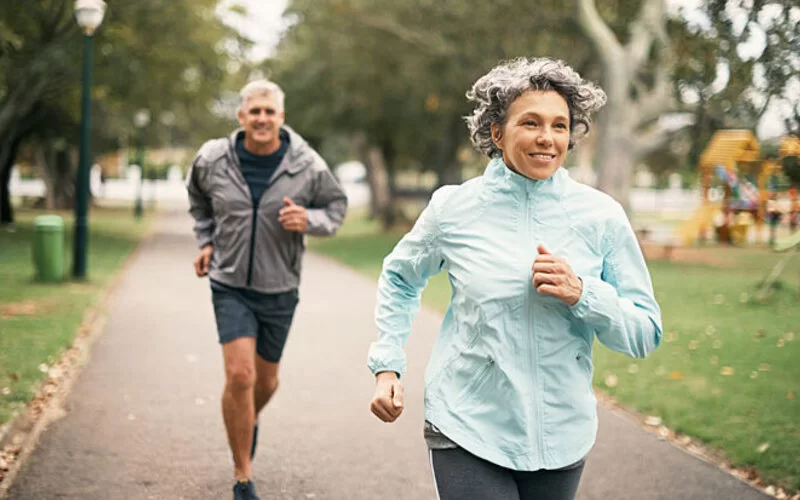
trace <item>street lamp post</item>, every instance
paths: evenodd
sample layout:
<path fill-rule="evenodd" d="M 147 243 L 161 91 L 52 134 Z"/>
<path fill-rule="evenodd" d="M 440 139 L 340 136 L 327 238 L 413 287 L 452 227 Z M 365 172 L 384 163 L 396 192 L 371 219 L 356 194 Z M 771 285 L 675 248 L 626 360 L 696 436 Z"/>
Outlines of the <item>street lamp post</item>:
<path fill-rule="evenodd" d="M 143 214 L 143 186 L 145 174 L 144 161 L 144 136 L 143 138 L 144 128 L 150 123 L 150 113 L 148 109 L 140 109 L 134 116 L 134 124 L 137 130 L 137 149 L 136 160 L 139 165 L 140 176 L 137 191 L 134 212 L 136 219 L 141 218 Z"/>
<path fill-rule="evenodd" d="M 86 275 L 88 228 L 88 215 L 90 172 L 90 123 L 91 101 L 90 91 L 92 75 L 93 35 L 102 22 L 105 12 L 106 4 L 101 0 L 76 0 L 75 5 L 75 12 L 76 20 L 84 34 L 84 48 L 82 90 L 82 119 L 79 164 L 76 185 L 73 273 L 73 277 L 77 279 L 84 279 Z"/>

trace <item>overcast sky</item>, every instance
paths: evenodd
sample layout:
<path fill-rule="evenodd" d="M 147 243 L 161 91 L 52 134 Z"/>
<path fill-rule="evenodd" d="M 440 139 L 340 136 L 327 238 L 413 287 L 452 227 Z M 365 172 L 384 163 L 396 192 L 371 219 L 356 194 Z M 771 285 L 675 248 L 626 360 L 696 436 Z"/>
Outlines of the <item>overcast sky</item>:
<path fill-rule="evenodd" d="M 248 10 L 249 14 L 245 19 L 238 16 L 224 16 L 225 20 L 257 43 L 253 56 L 260 59 L 269 56 L 273 50 L 286 26 L 285 22 L 282 18 L 282 14 L 289 0 L 222 0 L 221 12 L 225 5 L 239 3 L 245 5 Z M 778 105 L 773 105 L 758 128 L 758 135 L 763 138 L 775 137 L 783 133 L 784 129 L 782 121 L 779 117 L 781 113 Z M 698 9 L 703 0 L 667 0 L 667 4 L 670 10 L 674 12 L 682 8 L 687 19 L 701 26 L 705 25 L 704 18 Z M 740 48 L 740 56 L 757 57 L 763 48 L 765 39 L 761 33 L 756 32 L 749 43 Z M 722 79 L 719 83 L 724 86 L 727 76 L 725 70 L 721 71 Z M 799 87 L 796 94 L 800 94 Z"/>

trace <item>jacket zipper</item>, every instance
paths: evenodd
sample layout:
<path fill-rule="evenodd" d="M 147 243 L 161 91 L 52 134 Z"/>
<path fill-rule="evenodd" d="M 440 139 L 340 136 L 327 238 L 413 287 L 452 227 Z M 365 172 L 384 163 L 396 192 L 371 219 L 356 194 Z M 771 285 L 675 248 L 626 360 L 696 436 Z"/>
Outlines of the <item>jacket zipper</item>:
<path fill-rule="evenodd" d="M 255 244 L 258 210 L 260 206 L 261 200 L 264 196 L 269 188 L 276 182 L 278 178 L 275 174 L 278 174 L 277 169 L 258 201 L 253 201 L 251 196 L 251 200 L 253 203 L 251 226 L 249 262 L 248 266 L 247 283 L 247 288 L 251 287 L 252 283 L 253 266 L 254 260 Z M 280 174 L 282 177 L 283 173 Z"/>
<path fill-rule="evenodd" d="M 260 203 L 253 202 L 251 226 L 250 243 L 249 247 L 250 252 L 249 257 L 249 261 L 247 279 L 247 288 L 251 287 L 252 280 L 254 256 L 257 219 L 258 207 Z M 252 195 L 251 198 L 252 201 Z"/>
<path fill-rule="evenodd" d="M 529 327 L 526 337 L 528 344 L 528 355 L 526 356 L 529 370 L 533 371 L 535 383 L 533 386 L 534 392 L 533 396 L 536 427 L 537 428 L 536 437 L 538 444 L 539 455 L 537 458 L 541 465 L 544 455 L 544 425 L 542 419 L 542 403 L 541 399 L 543 392 L 540 387 L 541 379 L 538 375 L 538 364 L 536 361 L 538 358 L 538 343 L 535 338 L 536 332 L 536 316 L 534 310 L 533 287 L 531 279 L 526 286 L 527 293 L 528 313 L 530 316 L 530 321 L 526 322 Z M 531 219 L 531 196 L 526 186 L 525 201 L 526 241 L 530 242 L 533 241 L 533 235 Z M 527 254 L 535 259 L 537 251 Z"/>

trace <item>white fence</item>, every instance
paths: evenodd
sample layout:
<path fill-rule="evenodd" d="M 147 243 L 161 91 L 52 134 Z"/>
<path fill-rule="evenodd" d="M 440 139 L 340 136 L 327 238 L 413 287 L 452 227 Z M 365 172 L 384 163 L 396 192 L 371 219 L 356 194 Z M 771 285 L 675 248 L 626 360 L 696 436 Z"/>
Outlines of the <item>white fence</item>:
<path fill-rule="evenodd" d="M 687 215 L 696 209 L 700 203 L 700 194 L 698 190 L 684 190 L 675 188 L 663 190 L 636 188 L 631 191 L 631 206 L 634 212 L 647 212 L 674 213 L 677 219 Z M 92 192 L 98 201 L 121 202 L 135 200 L 139 186 L 139 168 L 134 165 L 127 168 L 127 177 L 123 179 L 111 179 L 101 182 L 99 170 L 94 168 L 89 178 Z M 154 200 L 160 205 L 188 205 L 188 200 L 184 183 L 180 169 L 176 167 L 169 172 L 167 180 L 145 180 L 142 186 L 142 195 L 145 200 Z M 13 196 L 40 197 L 45 195 L 45 186 L 43 181 L 36 179 L 20 179 L 15 169 L 11 175 L 10 191 Z M 369 189 L 363 178 L 352 179 L 345 175 L 341 177 L 351 207 L 363 206 L 369 202 Z"/>

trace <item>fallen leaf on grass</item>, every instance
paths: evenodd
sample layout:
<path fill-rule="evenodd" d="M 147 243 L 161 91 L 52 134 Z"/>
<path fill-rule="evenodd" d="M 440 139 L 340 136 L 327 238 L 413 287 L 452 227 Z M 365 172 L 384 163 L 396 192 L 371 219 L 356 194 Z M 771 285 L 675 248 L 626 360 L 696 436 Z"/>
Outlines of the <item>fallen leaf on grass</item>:
<path fill-rule="evenodd" d="M 751 371 L 750 378 L 753 379 L 754 379 L 758 377 L 758 373 L 757 371 L 753 371 L 752 373 Z"/>
<path fill-rule="evenodd" d="M 679 371 L 674 371 L 669 374 L 669 380 L 676 381 L 681 380 L 685 377 L 684 376 L 683 372 Z"/>
<path fill-rule="evenodd" d="M 715 349 L 719 349 L 721 348 L 723 344 L 721 340 L 715 340 L 712 345 L 713 348 Z"/>
<path fill-rule="evenodd" d="M 718 356 L 715 355 L 711 357 L 710 362 L 713 365 L 718 365 L 719 361 L 719 360 Z"/>
<path fill-rule="evenodd" d="M 759 371 L 769 371 L 771 367 L 770 366 L 769 364 L 763 363 L 759 365 Z"/>
<path fill-rule="evenodd" d="M 19 379 L 19 375 L 16 373 L 9 373 L 9 378 L 14 381 L 18 381 Z"/>
<path fill-rule="evenodd" d="M 660 426 L 662 422 L 661 418 L 657 416 L 647 416 L 645 419 L 645 424 L 649 426 L 656 427 Z"/>
<path fill-rule="evenodd" d="M 25 302 L 6 304 L 0 307 L 0 317 L 7 318 L 18 316 L 34 316 L 37 312 L 37 304 L 31 301 L 25 301 Z"/>
<path fill-rule="evenodd" d="M 0 392 L 5 396 L 9 396 L 11 393 L 11 389 L 8 387 L 4 387 Z"/>
<path fill-rule="evenodd" d="M 727 367 L 727 366 L 722 368 L 720 373 L 724 376 L 730 376 L 734 375 L 735 371 L 733 367 Z"/>
<path fill-rule="evenodd" d="M 724 304 L 725 300 L 725 298 L 723 295 L 719 294 L 714 297 L 714 304 L 719 305 L 720 305 Z"/>
<path fill-rule="evenodd" d="M 787 392 L 787 399 L 789 400 L 793 400 L 794 398 L 794 394 L 793 392 L 789 392 L 788 394 Z"/>
<path fill-rule="evenodd" d="M 763 453 L 767 451 L 769 449 L 770 445 L 769 443 L 764 443 L 759 446 L 758 445 L 757 452 L 759 453 Z"/>
<path fill-rule="evenodd" d="M 49 369 L 49 367 L 45 364 L 40 364 L 39 366 L 39 370 L 43 373 L 47 373 Z"/>
<path fill-rule="evenodd" d="M 785 341 L 790 342 L 794 340 L 795 336 L 793 332 L 788 332 L 786 333 L 785 333 L 783 337 L 784 337 Z"/>
<path fill-rule="evenodd" d="M 784 339 L 782 338 L 777 341 L 777 347 L 780 348 L 784 347 Z"/>
<path fill-rule="evenodd" d="M 712 336 L 714 335 L 716 331 L 714 326 L 712 325 L 708 325 L 706 329 L 706 333 L 708 336 Z"/>
<path fill-rule="evenodd" d="M 616 387 L 618 383 L 618 379 L 617 378 L 614 374 L 611 374 L 606 377 L 604 382 L 607 387 L 612 388 Z"/>
<path fill-rule="evenodd" d="M 693 340 L 689 342 L 688 346 L 689 350 L 693 350 L 697 349 L 698 345 L 698 342 L 695 340 Z"/>
<path fill-rule="evenodd" d="M 628 368 L 628 373 L 631 374 L 635 374 L 639 372 L 639 365 L 635 364 L 631 364 Z"/>

